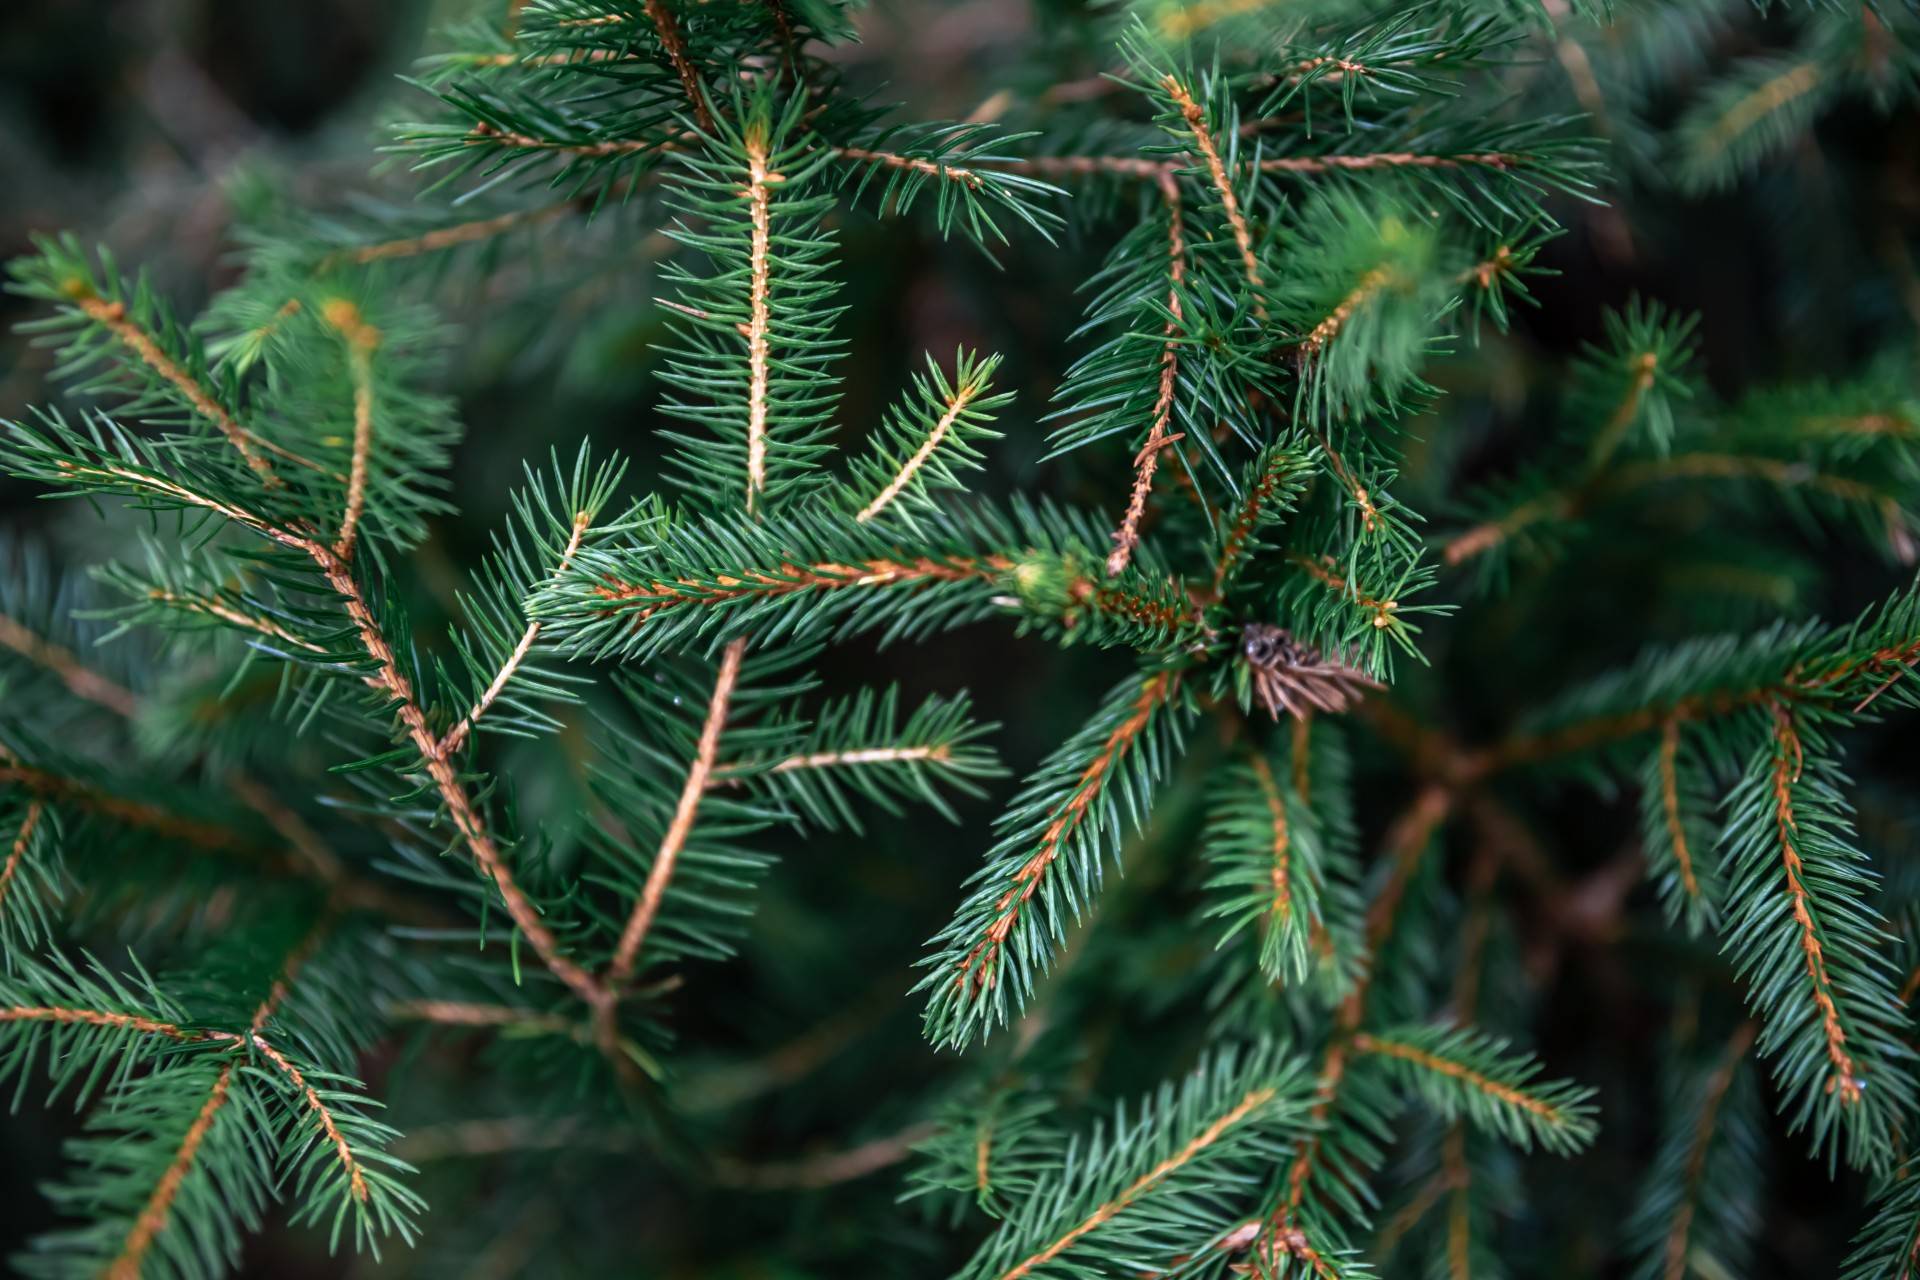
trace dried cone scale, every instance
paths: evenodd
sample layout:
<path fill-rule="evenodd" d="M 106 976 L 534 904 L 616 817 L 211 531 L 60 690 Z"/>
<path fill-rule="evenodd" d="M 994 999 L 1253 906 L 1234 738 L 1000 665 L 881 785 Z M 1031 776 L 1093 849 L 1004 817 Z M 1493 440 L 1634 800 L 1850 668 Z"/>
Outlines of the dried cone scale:
<path fill-rule="evenodd" d="M 1254 695 L 1276 720 L 1284 713 L 1299 718 L 1313 710 L 1334 714 L 1343 712 L 1367 690 L 1378 690 L 1385 686 L 1345 662 L 1326 658 L 1320 651 L 1298 641 L 1285 628 L 1263 623 L 1249 623 L 1242 633 L 1242 655 L 1252 675 Z"/>

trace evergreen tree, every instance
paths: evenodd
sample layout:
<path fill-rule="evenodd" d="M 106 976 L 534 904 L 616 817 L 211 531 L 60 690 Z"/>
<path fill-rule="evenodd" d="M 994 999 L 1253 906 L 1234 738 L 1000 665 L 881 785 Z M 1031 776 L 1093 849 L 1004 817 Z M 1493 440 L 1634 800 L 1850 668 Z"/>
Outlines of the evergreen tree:
<path fill-rule="evenodd" d="M 106 534 L 0 546 L 0 1072 L 18 1104 L 68 1103 L 83 1117 L 43 1192 L 59 1223 L 13 1258 L 29 1276 L 215 1276 L 243 1265 L 256 1232 L 299 1230 L 371 1273 L 1046 1277 L 1784 1275 L 1810 1255 L 1858 1280 L 1920 1271 L 1920 1208 L 1906 1155 L 1916 1125 L 1920 894 L 1898 735 L 1920 696 L 1920 418 L 1912 351 L 1920 285 L 1869 140 L 1913 127 L 1920 12 L 1909 6 L 1194 0 L 1058 7 L 993 70 L 994 97 L 951 121 L 882 106 L 858 11 L 836 0 L 516 0 L 444 31 L 386 135 L 411 199 L 311 205 L 248 188 L 240 275 L 197 316 L 73 235 L 48 235 L 10 273 L 68 394 L 3 424 L 0 470 L 35 494 L 83 498 Z M 1574 359 L 1517 374 L 1518 329 L 1562 307 L 1549 267 L 1695 233 L 1703 207 L 1769 246 L 1783 332 L 1813 335 L 1765 378 L 1715 371 L 1697 318 L 1660 289 L 1565 326 L 1601 335 Z M 510 310 L 528 367 L 572 369 L 604 292 L 657 292 L 591 375 L 643 364 L 648 407 L 596 436 L 537 411 L 485 443 L 522 474 L 511 495 L 460 482 L 462 346 Z M 920 224 L 975 290 L 1034 302 L 1046 347 L 874 355 L 872 241 Z M 1775 1207 L 1832 1181 L 1820 1242 L 1781 1242 Z M 442 532 L 472 507 L 501 513 L 472 556 Z M 1026 665 L 1059 696 L 1006 703 L 993 682 Z M 933 817 L 957 821 L 974 869 L 949 875 Z"/>

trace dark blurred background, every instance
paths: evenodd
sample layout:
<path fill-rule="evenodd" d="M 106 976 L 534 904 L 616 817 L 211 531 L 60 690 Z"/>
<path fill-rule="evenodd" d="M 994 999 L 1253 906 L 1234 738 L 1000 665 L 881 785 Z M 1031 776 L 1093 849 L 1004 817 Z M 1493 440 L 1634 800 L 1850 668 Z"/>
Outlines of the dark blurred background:
<path fill-rule="evenodd" d="M 357 190 L 407 198 L 405 174 L 378 172 L 379 124 L 423 103 L 400 81 L 438 26 L 471 6 L 422 0 L 18 0 L 0 10 L 0 255 L 26 250 L 29 233 L 71 229 L 145 269 L 183 311 L 193 312 L 236 271 L 235 209 L 268 196 L 329 208 Z M 1819 147 L 1788 154 L 1753 186 L 1696 200 L 1639 192 L 1631 218 L 1569 202 L 1559 210 L 1572 228 L 1541 259 L 1560 274 L 1533 283 L 1543 306 L 1522 316 L 1517 333 L 1436 370 L 1474 430 L 1460 470 L 1468 480 L 1508 467 L 1564 361 L 1601 331 L 1602 311 L 1637 292 L 1701 312 L 1705 374 L 1725 394 L 1773 377 L 1840 372 L 1911 331 L 1920 294 L 1904 249 L 1920 199 L 1920 131 L 1910 110 L 1883 117 L 1859 108 L 1822 120 Z M 963 807 L 960 828 L 876 820 L 865 836 L 820 839 L 790 853 L 769 885 L 745 963 L 706 975 L 681 1011 L 686 1042 L 745 1057 L 800 1043 L 823 1055 L 804 1093 L 771 1092 L 725 1140 L 746 1157 L 781 1158 L 886 1131 L 929 1076 L 946 1069 L 920 1042 L 908 964 L 946 916 L 1011 783 Z M 644 225 L 613 215 L 590 231 L 605 247 L 597 261 L 441 281 L 438 297 L 459 334 L 451 378 L 469 427 L 456 467 L 461 517 L 443 522 L 419 558 L 424 632 L 496 525 L 522 460 L 587 437 L 637 453 L 644 487 L 652 399 L 648 345 L 659 333 Z M 1057 250 L 1019 236 L 996 272 L 968 247 L 944 244 L 925 221 L 848 216 L 843 225 L 849 430 L 873 421 L 922 357 L 964 344 L 1007 354 L 1006 384 L 1021 394 L 990 461 L 989 492 L 1033 487 L 1112 508 L 1114 475 L 1071 462 L 1037 471 L 1043 410 L 1068 360 L 1074 289 L 1107 231 Z M 893 1174 L 821 1195 L 797 1218 L 787 1198 L 661 1185 L 639 1157 L 632 1185 L 603 1186 L 535 1222 L 502 1210 L 495 1274 L 539 1274 L 539 1249 L 623 1205 L 637 1256 L 740 1257 L 723 1268 L 661 1274 L 838 1275 L 867 1247 L 905 1254 L 889 1274 L 939 1274 L 949 1262 L 903 1212 L 898 1241 L 865 1240 L 837 1197 L 891 1197 Z M 863 45 L 845 55 L 850 76 L 925 115 L 965 116 L 998 89 L 1009 50 L 1050 45 L 1083 75 L 1101 68 L 1055 21 L 1064 5 L 981 0 L 945 5 L 890 0 L 862 15 Z M 853 648 L 830 656 L 829 675 L 892 674 L 909 695 L 972 688 L 983 716 L 1013 725 L 998 743 L 1017 776 L 1071 730 L 1127 661 L 1114 655 L 1059 652 L 993 627 L 879 655 Z M 1665 1019 L 1659 945 L 1572 954 L 1539 993 L 1545 1056 L 1602 1086 L 1624 1139 L 1596 1154 L 1630 1187 L 1652 1138 L 1634 1118 L 1649 1043 Z M 1416 702 L 1479 708 L 1456 726 L 1472 737 L 1540 687 L 1560 687 L 1662 635 L 1657 600 L 1643 626 L 1619 629 L 1618 651 L 1584 651 L 1579 669 L 1553 670 L 1553 655 L 1529 652 L 1501 670 L 1482 646 L 1411 680 Z M 1784 1141 L 1764 1252 L 1779 1275 L 1826 1274 L 1850 1227 L 1845 1196 Z M 47 1223 L 34 1182 L 51 1174 L 71 1118 L 27 1111 L 0 1130 L 0 1251 Z M 1103 920 L 1145 936 L 1184 928 L 1161 891 L 1190 882 L 1183 862 L 1195 815 L 1173 812 L 1103 910 Z M 1571 838 L 1548 851 L 1570 880 L 1607 861 L 1634 838 L 1634 800 L 1567 787 L 1549 800 Z M 1192 1024 L 1164 1004 L 1197 996 L 1160 971 L 1112 972 L 1089 1025 L 1106 1046 Z M 82 512 L 43 505 L 0 481 L 0 524 L 84 562 L 113 541 Z M 53 398 L 45 354 L 11 331 L 25 307 L 0 300 L 0 418 Z M 1840 615 L 1889 589 L 1887 566 L 1842 557 L 1786 611 Z M 248 1246 L 251 1275 L 333 1275 L 363 1264 L 329 1261 L 310 1235 L 271 1232 Z M 435 1112 L 424 1064 L 391 1056 L 368 1066 L 402 1130 Z M 1602 1251 L 1618 1206 L 1545 1203 L 1568 1236 L 1569 1275 Z M 1087 1091 L 1125 1096 L 1157 1080 L 1163 1056 L 1098 1053 Z M 1360 814 L 1369 835 L 1390 819 L 1406 785 L 1383 769 Z M 423 1258 L 398 1257 L 381 1272 L 439 1273 Z M 1877 758 L 1886 774 L 1906 767 L 1896 749 Z M 1177 966 L 1180 946 L 1141 949 Z M 871 925 L 851 934 L 826 927 L 853 917 Z M 1597 1020 L 1610 1027 L 1608 1046 L 1590 1043 Z"/>

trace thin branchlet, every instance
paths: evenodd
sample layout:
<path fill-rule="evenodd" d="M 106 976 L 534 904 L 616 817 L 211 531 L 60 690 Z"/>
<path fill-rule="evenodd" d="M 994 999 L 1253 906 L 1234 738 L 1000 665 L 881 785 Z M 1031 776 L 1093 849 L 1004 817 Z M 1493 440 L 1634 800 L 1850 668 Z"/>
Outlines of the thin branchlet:
<path fill-rule="evenodd" d="M 1169 260 L 1168 319 L 1160 359 L 1159 383 L 1147 437 L 1134 459 L 1134 480 L 1123 520 L 1113 535 L 1114 546 L 1107 560 L 1107 573 L 1117 575 L 1125 570 L 1139 539 L 1139 530 L 1162 451 L 1182 437 L 1168 431 L 1178 385 L 1179 363 L 1178 332 L 1183 317 L 1181 297 L 1187 261 L 1179 186 L 1170 174 L 1161 174 L 1159 185 L 1169 222 Z"/>
<path fill-rule="evenodd" d="M 641 948 L 657 916 L 679 859 L 696 821 L 702 799 L 711 778 L 746 647 L 745 639 L 733 641 L 724 649 L 698 743 L 670 824 L 656 851 L 644 887 L 627 920 L 606 976 L 607 987 L 616 989 L 632 977 Z"/>

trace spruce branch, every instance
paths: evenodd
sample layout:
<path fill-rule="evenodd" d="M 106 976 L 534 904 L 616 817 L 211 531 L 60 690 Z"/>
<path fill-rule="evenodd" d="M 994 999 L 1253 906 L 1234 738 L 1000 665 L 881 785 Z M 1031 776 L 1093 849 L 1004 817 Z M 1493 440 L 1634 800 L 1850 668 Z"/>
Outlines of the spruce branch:
<path fill-rule="evenodd" d="M 959 1046 L 1003 1023 L 1025 1003 L 1070 920 L 1089 909 L 1106 861 L 1118 850 L 1123 808 L 1138 823 L 1191 715 L 1177 671 L 1159 670 L 1118 687 L 1095 717 L 1046 761 L 997 824 L 1001 834 L 951 923 L 933 939 L 934 952 L 919 963 L 930 971 L 916 989 L 929 992 L 923 1025 L 930 1040 Z"/>
<path fill-rule="evenodd" d="M 1248 219 L 1240 207 L 1233 176 L 1229 172 L 1208 122 L 1206 111 L 1177 77 L 1169 74 L 1160 78 L 1159 87 L 1176 108 L 1195 149 L 1199 152 L 1210 185 L 1238 248 L 1247 283 L 1254 293 L 1256 314 L 1264 314 L 1264 304 L 1259 301 L 1265 286 Z"/>
<path fill-rule="evenodd" d="M 747 161 L 747 197 L 751 230 L 748 265 L 749 285 L 747 340 L 748 345 L 746 510 L 752 515 L 766 486 L 766 440 L 768 363 L 770 218 L 768 189 L 770 181 L 785 181 L 784 176 L 769 173 L 767 144 L 763 138 L 751 135 L 742 139 Z M 650 9 L 660 0 L 649 0 Z"/>
<path fill-rule="evenodd" d="M 1852 865 L 1863 857 L 1846 839 L 1849 830 L 1829 747 L 1808 713 L 1775 701 L 1764 708 L 1767 731 L 1727 803 L 1721 856 L 1729 877 L 1726 946 L 1762 1020 L 1761 1052 L 1773 1058 L 1776 1080 L 1794 1099 L 1793 1128 L 1808 1128 L 1816 1150 L 1858 1166 L 1882 1166 L 1889 1157 L 1889 1119 L 1912 1095 L 1908 1052 L 1896 1031 L 1899 1007 L 1888 962 L 1876 952 L 1882 935 L 1877 916 L 1862 898 Z"/>
<path fill-rule="evenodd" d="M 1220 531 L 1215 559 L 1212 589 L 1218 595 L 1262 547 L 1258 536 L 1266 527 L 1279 523 L 1297 504 L 1304 486 L 1310 460 L 1288 449 L 1276 447 L 1265 452 L 1250 465 L 1241 501 Z"/>
<path fill-rule="evenodd" d="M 359 522 L 366 503 L 367 476 L 374 426 L 374 396 L 371 362 L 382 336 L 362 318 L 358 308 L 342 298 L 329 302 L 324 318 L 340 335 L 347 348 L 353 399 L 353 429 L 348 480 L 344 506 L 333 547 L 334 555 L 344 561 L 352 561 Z"/>
<path fill-rule="evenodd" d="M 152 802 L 106 791 L 88 779 L 21 762 L 0 746 L 0 783 L 12 784 L 42 799 L 71 804 L 121 823 L 205 851 L 272 857 L 270 853 L 245 833 L 223 825 L 191 816 Z"/>
<path fill-rule="evenodd" d="M 424 766 L 454 826 L 487 879 L 494 885 L 511 918 L 549 970 L 591 1006 L 603 1002 L 603 986 L 561 951 L 559 941 L 541 919 L 538 910 L 516 882 L 495 839 L 427 719 L 426 714 L 351 569 L 323 544 L 311 541 L 305 546 L 345 609 L 375 667 L 375 677 L 394 701 L 402 726 Z"/>
<path fill-rule="evenodd" d="M 1682 1280 L 1700 1257 L 1736 1267 L 1743 1264 L 1754 1227 L 1750 1190 L 1739 1185 L 1752 1177 L 1759 1154 L 1754 1112 L 1757 1100 L 1746 1064 L 1759 1028 L 1755 1022 L 1742 1022 L 1704 1071 L 1687 1071 L 1674 1093 L 1661 1149 L 1629 1228 L 1641 1261 L 1636 1274 L 1651 1280 Z"/>
<path fill-rule="evenodd" d="M 1807 126 L 1830 97 L 1835 86 L 1827 68 L 1814 58 L 1750 59 L 1736 74 L 1721 81 L 1694 105 L 1677 129 L 1681 142 L 1681 182 L 1697 191 L 1726 186 L 1772 150 L 1784 145 Z"/>
<path fill-rule="evenodd" d="M 32 630 L 19 619 L 0 613 L 0 645 L 54 674 L 75 696 L 96 704 L 124 718 L 130 718 L 136 711 L 136 699 L 132 691 L 84 664 L 71 650 Z"/>
<path fill-rule="evenodd" d="M 1302 1221 L 1314 1215 L 1315 1176 L 1326 1165 L 1326 1143 L 1343 1139 L 1341 1129 L 1326 1127 L 1341 1106 L 1357 1106 L 1347 1076 L 1356 1051 L 1353 1044 L 1366 1016 L 1375 969 L 1364 968 L 1336 1012 L 1334 1024 L 1316 1074 L 1309 1132 L 1287 1165 L 1279 1200 L 1260 1230 L 1280 1235 L 1302 1231 Z M 1364 924 L 1365 954 L 1370 960 L 1378 956 L 1394 929 L 1407 888 L 1423 862 L 1436 830 L 1451 812 L 1456 800 L 1449 788 L 1429 784 L 1391 825 L 1385 842 L 1392 860 L 1388 876 L 1366 909 Z M 1379 1159 L 1360 1126 L 1349 1126 L 1341 1144 L 1357 1143 L 1356 1151 L 1332 1150 L 1335 1161 L 1342 1164 L 1353 1157 Z M 1357 1103 L 1363 1114 L 1368 1104 L 1363 1099 Z M 1335 1203 L 1339 1203 L 1339 1192 L 1329 1192 Z"/>
<path fill-rule="evenodd" d="M 937 495 L 965 489 L 958 472 L 979 468 L 975 441 L 999 437 L 987 427 L 996 412 L 1011 401 L 1011 393 L 989 394 L 1000 357 L 980 358 L 963 350 L 957 352 L 951 378 L 929 357 L 926 374 L 914 377 L 913 390 L 919 405 L 896 405 L 888 416 L 870 454 L 853 459 L 850 487 L 855 501 L 869 493 L 853 518 L 863 524 L 891 509 L 912 526 L 914 510 L 933 510 Z"/>
<path fill-rule="evenodd" d="M 52 870 L 28 861 L 28 851 L 43 842 L 40 825 L 47 816 L 45 802 L 36 798 L 29 801 L 20 812 L 4 863 L 0 863 L 0 937 L 11 946 L 23 941 L 30 943 L 44 930 L 42 899 L 57 891 L 58 885 Z"/>
<path fill-rule="evenodd" d="M 977 741 L 997 727 L 972 721 L 968 699 L 931 697 L 901 723 L 898 714 L 898 688 L 891 686 L 877 696 L 871 688 L 826 704 L 791 751 L 771 760 L 736 760 L 714 768 L 711 786 L 752 787 L 787 804 L 812 827 L 859 831 L 861 826 L 853 801 L 861 798 L 895 814 L 903 801 L 920 801 L 950 819 L 958 819 L 941 787 L 965 795 L 979 795 L 979 782 L 1003 772 L 992 750 Z"/>
<path fill-rule="evenodd" d="M 732 642 L 724 649 L 696 750 L 670 824 L 651 865 L 643 891 L 627 919 L 605 980 L 608 989 L 617 989 L 632 976 L 642 945 L 660 906 L 680 853 L 692 828 L 714 767 L 746 644 L 742 638 Z"/>
<path fill-rule="evenodd" d="M 1504 1043 L 1473 1031 L 1439 1027 L 1411 1027 L 1354 1035 L 1353 1051 L 1362 1056 L 1384 1059 L 1389 1067 L 1400 1072 L 1447 1118 L 1463 1117 L 1492 1134 L 1524 1147 L 1536 1143 L 1556 1154 L 1569 1155 L 1590 1144 L 1597 1130 L 1591 1118 L 1593 1091 L 1564 1081 L 1541 1084 L 1532 1082 L 1540 1067 L 1528 1057 L 1507 1054 Z"/>
<path fill-rule="evenodd" d="M 342 537 L 332 546 L 305 523 L 280 525 L 170 479 L 158 452 L 122 434 L 82 436 L 56 419 L 46 419 L 44 435 L 15 423 L 16 449 L 22 461 L 72 487 L 118 489 L 173 504 L 205 508 L 308 558 L 336 598 L 372 666 L 365 678 L 387 694 L 454 827 L 543 963 L 581 998 L 595 1004 L 602 999 L 601 988 L 585 970 L 562 954 L 559 943 L 508 869 L 503 854 L 428 719 L 426 710 L 367 598 L 349 558 L 353 547 L 347 533 L 357 521 L 342 520 Z M 341 309 L 332 318 L 356 351 L 371 351 L 359 312 Z M 62 453 L 103 460 L 91 466 L 77 466 Z M 137 465 L 104 460 L 120 458 Z"/>
<path fill-rule="evenodd" d="M 1252 928 L 1260 932 L 1260 970 L 1276 983 L 1304 983 L 1315 965 L 1315 940 L 1324 933 L 1321 902 L 1327 870 L 1316 819 L 1307 801 L 1291 788 L 1283 790 L 1267 754 L 1251 750 L 1242 761 L 1223 773 L 1217 785 L 1205 851 L 1216 870 L 1206 884 L 1221 897 L 1205 914 L 1227 920 L 1218 945 L 1223 947 L 1241 930 Z"/>
<path fill-rule="evenodd" d="M 945 236 L 957 226 L 991 258 L 993 244 L 1007 244 L 1007 236 L 994 215 L 1006 212 L 1050 242 L 1062 218 L 1044 203 L 1066 194 L 1058 187 L 1004 167 L 1019 164 L 1019 158 L 1004 153 L 1004 148 L 1031 135 L 1007 134 L 982 121 L 955 124 L 890 127 L 857 145 L 835 146 L 834 155 L 847 164 L 847 178 L 856 199 L 870 187 L 878 186 L 878 205 L 899 215 L 908 212 L 928 190 L 935 197 L 935 223 Z"/>
<path fill-rule="evenodd" d="M 489 682 L 476 699 L 467 713 L 440 739 L 439 748 L 443 754 L 459 750 L 478 722 L 506 691 L 526 662 L 540 636 L 541 622 L 534 620 L 528 622 Z M 566 542 L 562 548 L 552 576 L 558 578 L 570 568 L 594 516 L 594 508 L 588 507 L 575 513 Z"/>
<path fill-rule="evenodd" d="M 256 438 L 236 421 L 231 411 L 217 400 L 201 378 L 167 352 L 149 328 L 137 318 L 144 312 L 152 315 L 153 302 L 144 287 L 137 291 L 133 311 L 123 297 L 102 296 L 91 272 L 68 275 L 52 283 L 53 290 L 87 320 L 97 326 L 130 353 L 147 372 L 177 395 L 192 411 L 214 426 L 241 454 L 251 468 L 269 485 L 280 483 L 270 462 L 263 456 Z M 42 242 L 40 247 L 53 271 L 80 261 L 75 245 Z M 37 283 L 35 277 L 16 267 L 16 278 L 23 276 L 30 290 Z M 162 315 L 157 322 L 167 326 L 170 320 Z"/>
<path fill-rule="evenodd" d="M 322 273 L 337 262 L 346 261 L 361 265 L 436 253 L 472 244 L 478 244 L 521 228 L 535 226 L 577 211 L 582 203 L 576 199 L 568 199 L 530 208 L 513 210 L 489 217 L 465 220 L 418 234 L 377 241 L 338 251 L 321 260 L 320 269 Z"/>
<path fill-rule="evenodd" d="M 1705 860 L 1708 804 L 1705 782 L 1696 763 L 1681 756 L 1681 721 L 1670 717 L 1660 728 L 1660 743 L 1642 778 L 1644 844 L 1651 860 L 1661 867 L 1661 891 L 1670 918 L 1684 920 L 1689 931 L 1696 934 L 1717 923 L 1721 892 L 1717 877 Z"/>
<path fill-rule="evenodd" d="M 1229 1228 L 1208 1188 L 1264 1158 L 1270 1158 L 1301 1125 L 1306 1089 L 1305 1073 L 1264 1044 L 1241 1051 L 1218 1051 L 1179 1083 L 1166 1085 L 1132 1110 L 1117 1108 L 1111 1127 L 1096 1129 L 1082 1144 L 1075 1142 L 1059 1171 L 1043 1175 L 960 1274 L 968 1280 L 1023 1280 L 1082 1274 L 1114 1265 L 1171 1264 L 1187 1247 L 1195 1230 L 1218 1238 Z"/>
<path fill-rule="evenodd" d="M 143 1261 L 156 1236 L 168 1225 L 174 1202 L 195 1163 L 201 1147 L 229 1098 L 231 1079 L 237 1064 L 229 1061 L 218 1068 L 199 1111 L 195 1113 L 175 1152 L 139 1213 L 118 1254 L 103 1272 L 111 1280 L 138 1280 L 143 1267 Z"/>
<path fill-rule="evenodd" d="M 680 31 L 678 20 L 666 0 L 644 0 L 644 11 L 658 38 L 663 52 L 680 81 L 701 132 L 712 133 L 714 124 L 701 76 L 692 64 L 686 42 Z"/>
<path fill-rule="evenodd" d="M 1179 344 L 1174 340 L 1182 321 L 1181 293 L 1185 278 L 1186 258 L 1179 188 L 1172 176 L 1163 174 L 1159 187 L 1167 209 L 1168 225 L 1169 288 L 1167 306 L 1166 340 L 1161 350 L 1159 383 L 1147 437 L 1134 458 L 1135 475 L 1122 523 L 1113 535 L 1114 546 L 1107 560 L 1107 573 L 1117 575 L 1127 567 L 1139 538 L 1139 530 L 1162 451 L 1181 437 L 1169 432 L 1179 374 Z"/>
<path fill-rule="evenodd" d="M 824 486 L 820 469 L 834 396 L 829 369 L 840 345 L 831 334 L 836 286 L 826 269 L 833 242 L 821 223 L 832 197 L 810 193 L 833 155 L 812 145 L 806 132 L 804 95 L 777 107 L 770 87 L 763 84 L 736 98 L 701 150 L 683 152 L 673 204 L 685 219 L 667 231 L 676 241 L 712 259 L 715 273 L 698 277 L 676 263 L 667 270 L 680 295 L 671 317 L 676 340 L 661 375 L 675 393 L 662 407 L 668 414 L 699 427 L 703 434 L 664 433 L 677 447 L 668 466 L 688 496 L 711 503 L 714 475 L 734 475 L 749 514 L 763 513 L 774 500 Z"/>

